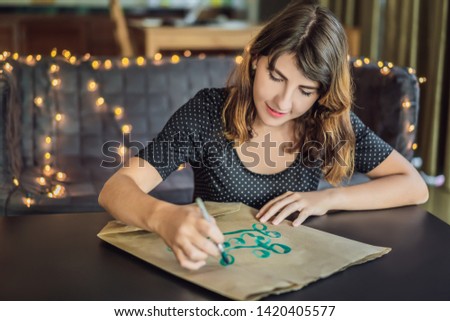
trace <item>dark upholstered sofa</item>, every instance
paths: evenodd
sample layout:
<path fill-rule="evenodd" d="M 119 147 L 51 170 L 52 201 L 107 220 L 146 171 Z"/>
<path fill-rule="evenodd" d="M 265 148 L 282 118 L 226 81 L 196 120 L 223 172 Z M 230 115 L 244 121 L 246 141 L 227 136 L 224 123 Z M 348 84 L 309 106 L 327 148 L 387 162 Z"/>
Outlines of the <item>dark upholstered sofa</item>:
<path fill-rule="evenodd" d="M 107 178 L 120 167 L 121 159 L 113 156 L 112 151 L 121 151 L 119 144 L 131 147 L 125 154 L 134 154 L 160 131 L 173 112 L 199 90 L 206 87 L 222 87 L 235 63 L 235 56 L 214 56 L 173 59 L 169 58 L 158 61 L 131 58 L 85 57 L 71 60 L 63 57 L 23 57 L 3 57 L 0 68 L 0 214 L 7 215 L 93 211 L 101 210 L 97 202 L 97 196 Z M 419 92 L 418 83 L 413 71 L 409 69 L 366 62 L 352 59 L 351 66 L 356 90 L 354 111 L 367 125 L 408 159 L 412 158 L 418 110 Z M 192 201 L 193 187 L 193 172 L 188 166 L 175 172 L 150 193 L 156 197 L 176 203 L 188 203 Z M 125 136 L 129 141 L 123 139 L 122 131 L 132 133 Z"/>

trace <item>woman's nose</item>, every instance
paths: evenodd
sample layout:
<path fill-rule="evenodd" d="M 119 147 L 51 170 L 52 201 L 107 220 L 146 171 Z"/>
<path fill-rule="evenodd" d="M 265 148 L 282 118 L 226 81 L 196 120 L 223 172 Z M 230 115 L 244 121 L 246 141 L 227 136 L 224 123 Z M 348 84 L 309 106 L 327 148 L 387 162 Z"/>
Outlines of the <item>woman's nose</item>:
<path fill-rule="evenodd" d="M 280 112 L 286 112 L 290 110 L 291 110 L 292 106 L 293 99 L 292 98 L 292 92 L 291 92 L 287 90 L 284 91 L 279 93 L 276 97 L 275 102 L 277 106 L 276 106 Z"/>

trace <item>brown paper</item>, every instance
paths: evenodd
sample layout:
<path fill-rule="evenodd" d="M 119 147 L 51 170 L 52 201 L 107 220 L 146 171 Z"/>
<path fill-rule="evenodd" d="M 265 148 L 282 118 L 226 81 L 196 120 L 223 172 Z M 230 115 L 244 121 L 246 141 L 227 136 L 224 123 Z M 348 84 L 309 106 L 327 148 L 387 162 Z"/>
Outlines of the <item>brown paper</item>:
<path fill-rule="evenodd" d="M 297 290 L 319 279 L 327 277 L 352 265 L 359 264 L 378 258 L 389 252 L 390 248 L 373 246 L 303 226 L 294 228 L 286 221 L 277 226 L 261 223 L 254 218 L 257 210 L 240 203 L 225 203 L 205 202 L 207 209 L 214 218 L 225 237 L 224 247 L 227 256 L 233 263 L 223 266 L 218 259 L 208 258 L 207 265 L 196 271 L 190 271 L 180 267 L 173 253 L 156 233 L 147 232 L 138 228 L 127 226 L 117 221 L 110 221 L 98 234 L 99 238 L 170 273 L 229 298 L 237 300 L 257 300 L 269 295 Z"/>

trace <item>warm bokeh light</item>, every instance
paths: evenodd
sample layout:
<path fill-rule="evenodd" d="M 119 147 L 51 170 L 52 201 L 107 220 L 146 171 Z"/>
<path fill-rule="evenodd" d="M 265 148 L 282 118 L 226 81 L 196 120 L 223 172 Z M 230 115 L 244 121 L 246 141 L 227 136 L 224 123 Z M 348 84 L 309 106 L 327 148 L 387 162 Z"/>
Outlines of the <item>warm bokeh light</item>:
<path fill-rule="evenodd" d="M 104 61 L 104 67 L 107 71 L 108 70 L 112 68 L 112 61 L 109 59 L 108 59 Z"/>
<path fill-rule="evenodd" d="M 43 106 L 43 98 L 39 96 L 37 96 L 36 98 L 35 96 L 34 102 L 36 106 L 41 107 Z"/>
<path fill-rule="evenodd" d="M 125 57 L 124 56 L 121 60 L 122 66 L 124 67 L 128 67 L 130 63 L 129 58 Z"/>
<path fill-rule="evenodd" d="M 358 68 L 360 67 L 364 64 L 363 63 L 361 59 L 356 59 L 358 60 L 355 60 L 353 64 L 355 68 L 356 67 Z"/>
<path fill-rule="evenodd" d="M 90 80 L 88 83 L 88 91 L 92 92 L 96 90 L 97 90 L 98 86 L 98 85 L 94 80 Z"/>
<path fill-rule="evenodd" d="M 123 133 L 125 134 L 129 134 L 131 132 L 132 128 L 133 127 L 129 124 L 126 124 L 121 127 Z"/>
<path fill-rule="evenodd" d="M 140 56 L 136 58 L 136 63 L 138 66 L 142 66 L 145 65 L 145 61 L 146 62 L 144 57 Z"/>
<path fill-rule="evenodd" d="M 63 172 L 57 172 L 56 175 L 56 179 L 59 181 L 65 181 L 67 177 L 67 174 Z"/>

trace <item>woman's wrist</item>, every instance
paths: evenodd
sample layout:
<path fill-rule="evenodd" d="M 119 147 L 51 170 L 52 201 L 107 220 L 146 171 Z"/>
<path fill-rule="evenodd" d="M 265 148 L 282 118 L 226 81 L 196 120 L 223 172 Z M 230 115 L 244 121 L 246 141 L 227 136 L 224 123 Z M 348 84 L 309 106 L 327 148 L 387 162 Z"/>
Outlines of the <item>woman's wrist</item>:
<path fill-rule="evenodd" d="M 338 210 L 341 209 L 340 202 L 342 196 L 341 194 L 342 188 L 339 187 L 333 188 L 334 187 L 320 191 L 324 194 L 324 197 L 326 205 L 327 212 L 334 210 Z"/>
<path fill-rule="evenodd" d="M 164 224 L 164 221 L 171 215 L 168 213 L 173 212 L 177 205 L 167 202 L 156 199 L 151 197 L 150 203 L 144 207 L 148 210 L 144 223 L 146 230 L 148 230 L 159 234 L 161 228 Z"/>

